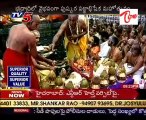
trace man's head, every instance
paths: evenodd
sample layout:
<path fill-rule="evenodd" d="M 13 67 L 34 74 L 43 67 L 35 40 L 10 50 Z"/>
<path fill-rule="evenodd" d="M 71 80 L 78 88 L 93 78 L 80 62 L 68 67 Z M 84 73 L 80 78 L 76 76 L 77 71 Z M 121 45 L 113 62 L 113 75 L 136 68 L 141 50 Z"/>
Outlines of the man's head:
<path fill-rule="evenodd" d="M 39 31 L 35 30 L 32 31 L 36 38 L 36 42 L 39 42 L 40 36 L 40 35 Z"/>
<path fill-rule="evenodd" d="M 122 33 L 122 29 L 121 28 L 118 28 L 114 29 L 114 35 L 119 38 L 120 37 Z"/>
<path fill-rule="evenodd" d="M 141 43 L 145 45 L 146 45 L 146 35 L 143 35 L 141 39 Z"/>
<path fill-rule="evenodd" d="M 108 45 L 111 46 L 116 46 L 117 45 L 119 41 L 117 37 L 113 36 L 110 36 L 109 38 Z"/>
<path fill-rule="evenodd" d="M 135 39 L 129 39 L 127 43 L 127 46 L 129 47 L 129 51 L 130 50 L 133 44 L 134 40 Z"/>
<path fill-rule="evenodd" d="M 29 30 L 38 30 L 39 29 L 40 19 L 39 15 L 32 15 L 32 21 L 30 22 L 25 23 L 27 26 Z"/>
<path fill-rule="evenodd" d="M 119 24 L 118 23 L 114 23 L 113 26 L 114 29 L 118 29 Z"/>
<path fill-rule="evenodd" d="M 137 28 L 138 33 L 140 33 L 143 29 L 143 28 L 142 24 L 139 24 Z"/>
<path fill-rule="evenodd" d="M 140 54 L 141 54 L 141 48 L 138 42 L 135 41 L 132 46 L 131 49 L 131 51 L 132 55 L 136 56 Z"/>
<path fill-rule="evenodd" d="M 114 31 L 113 28 L 109 28 L 108 30 L 107 28 L 107 33 L 108 31 L 109 36 L 113 35 Z"/>
<path fill-rule="evenodd" d="M 78 19 L 78 15 L 68 15 L 68 19 L 71 26 L 76 26 L 76 23 Z"/>
<path fill-rule="evenodd" d="M 128 37 L 128 31 L 125 27 L 122 31 L 122 35 L 125 37 Z"/>
<path fill-rule="evenodd" d="M 89 31 L 90 36 L 92 36 L 96 33 L 95 32 L 94 28 L 91 27 Z"/>
<path fill-rule="evenodd" d="M 132 30 L 130 34 L 130 37 L 134 39 L 138 36 L 138 32 L 136 30 Z"/>

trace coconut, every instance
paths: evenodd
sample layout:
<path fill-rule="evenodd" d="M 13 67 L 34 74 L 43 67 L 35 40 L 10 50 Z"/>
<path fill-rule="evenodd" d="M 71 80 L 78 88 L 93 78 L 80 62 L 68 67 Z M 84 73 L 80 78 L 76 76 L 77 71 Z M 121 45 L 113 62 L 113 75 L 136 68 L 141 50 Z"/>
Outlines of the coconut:
<path fill-rule="evenodd" d="M 103 64 L 106 66 L 110 66 L 111 64 L 110 60 L 109 62 L 108 60 L 107 62 Z"/>
<path fill-rule="evenodd" d="M 50 83 L 47 81 L 41 81 L 40 83 L 40 87 L 43 89 L 50 89 Z"/>
<path fill-rule="evenodd" d="M 67 73 L 66 69 L 64 68 L 62 68 L 60 74 L 61 77 L 66 77 Z"/>
<path fill-rule="evenodd" d="M 69 81 L 69 82 L 65 84 L 65 88 L 68 89 L 74 89 L 74 86 L 72 81 Z"/>
<path fill-rule="evenodd" d="M 146 74 L 145 72 L 143 76 L 146 81 Z"/>
<path fill-rule="evenodd" d="M 55 80 L 56 79 L 56 75 L 54 71 L 52 70 L 50 70 L 49 77 L 50 80 Z"/>
<path fill-rule="evenodd" d="M 64 89 L 64 86 L 56 86 L 55 89 Z"/>
<path fill-rule="evenodd" d="M 91 80 L 92 84 L 96 85 L 100 84 L 100 78 L 97 76 L 95 77 Z"/>
<path fill-rule="evenodd" d="M 91 88 L 94 89 L 100 89 L 100 85 L 91 85 Z"/>
<path fill-rule="evenodd" d="M 125 78 L 126 76 L 126 74 L 124 73 L 120 73 L 119 76 L 121 78 Z"/>
<path fill-rule="evenodd" d="M 110 76 L 109 79 L 110 84 L 114 84 L 116 81 L 116 77 L 114 76 Z"/>
<path fill-rule="evenodd" d="M 58 76 L 55 81 L 55 85 L 58 86 L 62 86 L 63 85 L 63 81 L 61 77 L 59 76 Z"/>
<path fill-rule="evenodd" d="M 122 67 L 120 72 L 122 73 L 126 73 L 125 67 L 124 66 Z"/>
<path fill-rule="evenodd" d="M 120 78 L 118 78 L 120 82 L 120 80 L 125 81 L 126 79 L 126 73 L 119 73 L 118 77 Z"/>
<path fill-rule="evenodd" d="M 110 76 L 109 80 L 114 81 L 116 80 L 115 76 Z"/>
<path fill-rule="evenodd" d="M 109 75 L 115 75 L 116 73 L 116 71 L 114 67 L 109 67 L 109 72 L 108 70 Z"/>
<path fill-rule="evenodd" d="M 100 86 L 103 87 L 107 87 L 109 85 L 109 81 L 107 80 L 101 80 L 100 82 Z"/>
<path fill-rule="evenodd" d="M 82 88 L 89 88 L 89 81 L 88 83 L 87 79 L 83 78 L 85 79 L 82 79 L 80 86 Z"/>
<path fill-rule="evenodd" d="M 108 74 L 106 70 L 102 70 L 104 71 L 100 74 L 100 79 L 107 79 L 108 78 Z"/>
<path fill-rule="evenodd" d="M 111 61 L 111 66 L 114 67 L 115 67 L 115 63 L 112 59 Z"/>

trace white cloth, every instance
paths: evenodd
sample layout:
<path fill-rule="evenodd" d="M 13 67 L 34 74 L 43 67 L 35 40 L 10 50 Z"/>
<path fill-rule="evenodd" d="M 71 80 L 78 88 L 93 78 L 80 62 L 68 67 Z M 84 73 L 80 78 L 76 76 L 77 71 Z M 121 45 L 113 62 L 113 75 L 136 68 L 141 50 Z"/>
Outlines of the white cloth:
<path fill-rule="evenodd" d="M 101 39 L 101 35 L 98 33 L 96 33 L 95 36 L 99 38 L 100 39 Z"/>
<path fill-rule="evenodd" d="M 141 76 L 143 75 L 144 71 L 144 67 L 143 65 L 140 69 L 133 74 L 134 84 L 140 84 L 141 80 Z M 133 68 L 133 67 L 129 65 L 126 63 L 125 62 L 124 66 L 126 70 L 126 73 L 130 72 Z"/>
<path fill-rule="evenodd" d="M 107 41 L 101 44 L 100 45 L 100 49 L 101 49 L 99 53 L 99 56 L 102 57 L 107 57 L 108 54 L 110 49 L 112 48 L 109 46 L 108 45 L 108 41 Z"/>
<path fill-rule="evenodd" d="M 139 86 L 140 89 L 144 89 L 145 81 L 146 80 L 141 80 Z"/>
<path fill-rule="evenodd" d="M 66 85 L 69 81 L 73 81 L 72 82 L 74 86 L 74 88 L 79 88 L 80 86 L 80 84 L 82 80 L 82 78 L 80 74 L 76 72 L 72 72 L 69 78 L 69 80 L 68 78 L 65 82 Z"/>

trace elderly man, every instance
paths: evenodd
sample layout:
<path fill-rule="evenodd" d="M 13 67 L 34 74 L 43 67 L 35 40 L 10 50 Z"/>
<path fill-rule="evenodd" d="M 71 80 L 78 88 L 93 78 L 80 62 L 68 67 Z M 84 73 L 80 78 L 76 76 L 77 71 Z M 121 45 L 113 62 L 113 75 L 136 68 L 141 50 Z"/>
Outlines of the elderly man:
<path fill-rule="evenodd" d="M 50 70 L 54 70 L 54 66 L 52 66 L 49 64 L 48 64 L 45 62 L 40 61 L 36 60 L 32 57 L 32 59 L 35 69 L 36 73 L 40 82 L 42 80 L 47 80 L 48 76 L 49 76 L 49 72 Z M 40 38 L 40 34 L 39 31 L 35 30 L 34 30 L 31 32 L 35 35 L 36 39 L 36 45 L 38 43 L 40 39 L 38 38 Z M 54 63 L 55 66 L 55 61 L 53 61 Z"/>
<path fill-rule="evenodd" d="M 123 56 L 122 55 L 122 51 L 118 48 L 120 47 L 117 47 L 119 41 L 118 38 L 113 35 L 114 36 L 110 36 L 109 39 L 108 44 L 111 48 L 111 50 L 109 52 L 109 58 L 114 60 L 116 63 L 120 64 L 122 60 Z"/>
<path fill-rule="evenodd" d="M 146 49 L 146 35 L 143 35 L 141 39 L 141 44 L 142 54 L 144 58 L 146 51 L 145 53 Z"/>
<path fill-rule="evenodd" d="M 58 40 L 60 39 L 61 35 L 65 34 L 64 35 L 64 43 L 67 53 L 67 58 L 69 62 L 70 63 L 71 63 L 76 59 L 81 58 L 86 59 L 87 43 L 87 29 L 86 25 L 84 21 L 80 19 L 78 19 L 78 15 L 69 15 L 67 20 L 64 21 L 57 33 L 54 37 L 53 40 L 52 45 L 52 49 L 54 49 Z"/>
<path fill-rule="evenodd" d="M 31 77 L 31 88 L 35 89 L 39 89 L 39 82 L 37 78 L 37 76 L 34 69 L 34 65 L 32 61 L 31 56 L 37 60 L 43 61 L 47 63 L 48 63 L 52 62 L 47 59 L 42 57 L 38 54 L 38 53 L 36 49 L 36 39 L 34 35 L 31 31 L 31 30 L 35 30 L 39 28 L 40 20 L 39 16 L 37 15 L 33 15 L 32 17 L 32 21 L 27 23 L 24 23 L 12 26 L 12 27 L 10 30 L 7 42 L 7 49 L 4 54 L 3 61 L 4 72 L 5 78 L 3 81 L 3 83 L 7 84 L 7 80 L 8 78 L 7 73 L 8 75 L 7 68 L 9 66 L 31 66 L 32 70 Z"/>
<path fill-rule="evenodd" d="M 146 71 L 146 35 L 143 35 L 141 39 L 141 45 L 142 55 L 144 59 L 145 73 Z"/>
<path fill-rule="evenodd" d="M 126 72 L 127 76 L 133 76 L 134 82 L 135 84 L 139 84 L 141 79 L 141 77 L 144 71 L 143 62 L 144 62 L 143 58 L 141 54 L 141 48 L 138 42 L 136 41 L 135 40 L 131 48 L 131 49 L 126 55 L 123 61 L 123 62 L 127 64 L 124 65 L 126 69 Z"/>

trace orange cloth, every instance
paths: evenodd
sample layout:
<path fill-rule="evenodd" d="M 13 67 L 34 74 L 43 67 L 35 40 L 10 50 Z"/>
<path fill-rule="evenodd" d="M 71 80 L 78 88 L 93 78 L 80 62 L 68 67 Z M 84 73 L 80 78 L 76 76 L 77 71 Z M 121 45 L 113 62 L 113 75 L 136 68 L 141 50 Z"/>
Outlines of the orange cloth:
<path fill-rule="evenodd" d="M 31 76 L 31 89 L 39 89 L 39 83 L 36 73 L 34 69 L 34 66 L 32 61 L 31 56 L 28 52 L 28 54 L 22 54 L 16 51 L 12 50 L 8 48 L 7 49 L 4 54 L 3 61 L 4 75 L 5 77 L 3 81 L 2 82 L 7 84 L 7 78 L 8 80 L 7 71 L 8 66 L 31 66 L 31 71 L 32 69 Z"/>

